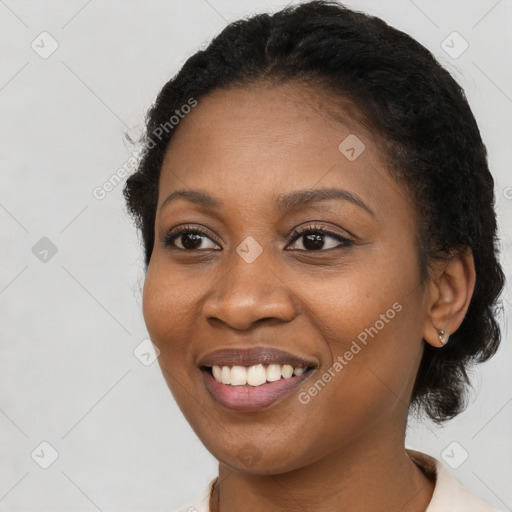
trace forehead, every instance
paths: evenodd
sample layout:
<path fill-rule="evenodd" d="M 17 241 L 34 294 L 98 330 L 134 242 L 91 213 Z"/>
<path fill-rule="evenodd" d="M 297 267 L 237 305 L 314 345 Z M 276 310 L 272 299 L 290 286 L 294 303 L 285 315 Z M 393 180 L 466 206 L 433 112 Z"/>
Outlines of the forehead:
<path fill-rule="evenodd" d="M 164 159 L 159 186 L 159 208 L 167 195 L 178 189 L 197 188 L 210 191 L 213 195 L 225 197 L 227 202 L 260 205 L 285 192 L 298 189 L 341 186 L 367 198 L 369 202 L 382 203 L 382 194 L 389 187 L 404 194 L 390 174 L 373 135 L 356 120 L 357 112 L 349 102 L 344 102 L 325 90 L 314 90 L 302 84 L 290 83 L 276 85 L 264 83 L 252 86 L 216 90 L 201 99 L 196 107 L 176 127 Z"/>

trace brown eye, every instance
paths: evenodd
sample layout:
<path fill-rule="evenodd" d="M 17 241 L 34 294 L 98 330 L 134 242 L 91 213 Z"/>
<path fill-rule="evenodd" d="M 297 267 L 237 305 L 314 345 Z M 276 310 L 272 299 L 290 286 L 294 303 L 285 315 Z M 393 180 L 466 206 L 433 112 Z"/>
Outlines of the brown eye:
<path fill-rule="evenodd" d="M 186 226 L 182 226 L 170 231 L 166 236 L 164 240 L 165 246 L 187 251 L 206 250 L 214 249 L 214 247 L 201 247 L 201 244 L 207 240 L 211 242 L 215 245 L 217 245 L 205 232 L 199 229 Z M 181 243 L 181 247 L 175 243 L 177 239 Z"/>
<path fill-rule="evenodd" d="M 294 249 L 292 250 L 304 250 L 309 252 L 332 249 L 354 245 L 352 241 L 346 237 L 332 230 L 320 227 L 309 227 L 305 229 L 293 231 L 292 242 L 302 238 L 302 244 L 304 248 Z M 325 238 L 329 238 L 338 242 L 331 242 L 326 244 Z"/>

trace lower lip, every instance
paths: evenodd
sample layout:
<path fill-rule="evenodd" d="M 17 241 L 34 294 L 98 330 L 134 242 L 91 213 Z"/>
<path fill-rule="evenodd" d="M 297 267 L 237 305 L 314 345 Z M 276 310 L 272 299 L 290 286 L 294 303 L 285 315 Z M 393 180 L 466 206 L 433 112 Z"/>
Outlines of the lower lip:
<path fill-rule="evenodd" d="M 207 370 L 202 370 L 203 378 L 206 387 L 214 399 L 221 405 L 230 410 L 241 412 L 249 412 L 256 411 L 269 406 L 278 400 L 292 393 L 295 388 L 306 378 L 311 374 L 311 370 L 306 371 L 299 376 L 294 376 L 286 379 L 282 377 L 279 381 L 268 382 L 259 386 L 244 385 L 242 386 L 235 386 L 218 382 Z"/>

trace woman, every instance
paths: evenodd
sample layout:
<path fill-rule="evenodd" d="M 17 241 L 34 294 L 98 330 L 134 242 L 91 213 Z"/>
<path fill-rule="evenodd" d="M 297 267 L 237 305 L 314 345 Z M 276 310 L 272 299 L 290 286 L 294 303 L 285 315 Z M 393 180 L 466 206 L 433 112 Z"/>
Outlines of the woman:
<path fill-rule="evenodd" d="M 487 360 L 496 352 L 501 338 L 494 311 L 505 278 L 497 259 L 493 183 L 486 160 L 486 150 L 462 89 L 422 45 L 379 19 L 349 10 L 336 2 L 316 1 L 232 23 L 203 50 L 190 57 L 178 74 L 164 86 L 148 114 L 142 159 L 124 190 L 129 209 L 142 233 L 145 252 L 144 318 L 152 341 L 160 350 L 159 363 L 169 387 L 188 422 L 219 463 L 219 474 L 190 510 L 219 512 L 296 510 L 313 511 L 487 511 L 494 510 L 459 484 L 437 459 L 404 448 L 405 428 L 410 411 L 421 411 L 440 424 L 464 410 L 468 364 Z"/>

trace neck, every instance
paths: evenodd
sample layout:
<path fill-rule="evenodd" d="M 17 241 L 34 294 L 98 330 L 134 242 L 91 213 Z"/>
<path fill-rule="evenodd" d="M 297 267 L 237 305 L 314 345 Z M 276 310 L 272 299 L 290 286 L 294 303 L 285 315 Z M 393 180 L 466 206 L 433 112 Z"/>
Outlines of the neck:
<path fill-rule="evenodd" d="M 215 512 L 233 512 L 243 510 L 247 512 L 279 512 L 297 508 L 305 512 L 385 511 L 424 512 L 430 502 L 435 485 L 410 458 L 405 450 L 403 437 L 395 442 L 381 432 L 379 437 L 345 446 L 318 461 L 296 470 L 276 475 L 257 475 L 238 472 L 221 463 L 219 467 L 219 477 L 210 502 L 210 511 Z"/>

